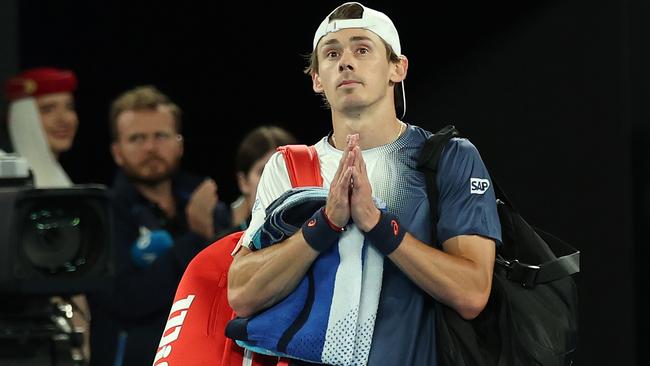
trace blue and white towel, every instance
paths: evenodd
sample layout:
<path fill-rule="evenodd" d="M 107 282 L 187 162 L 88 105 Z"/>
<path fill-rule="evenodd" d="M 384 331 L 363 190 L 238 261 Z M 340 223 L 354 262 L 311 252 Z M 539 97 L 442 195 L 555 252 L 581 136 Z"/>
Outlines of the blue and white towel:
<path fill-rule="evenodd" d="M 346 228 L 337 244 L 319 255 L 295 290 L 279 303 L 251 317 L 234 319 L 228 325 L 225 335 L 236 340 L 239 345 L 254 352 L 293 358 L 312 362 L 336 365 L 366 365 L 371 345 L 383 274 L 383 256 L 365 241 L 362 232 L 351 222 Z M 293 188 L 274 201 L 268 208 L 265 222 L 253 237 L 253 249 L 261 249 L 279 242 L 294 234 L 315 211 L 325 205 L 328 191 L 321 187 Z M 381 210 L 386 206 L 376 198 L 375 203 Z"/>

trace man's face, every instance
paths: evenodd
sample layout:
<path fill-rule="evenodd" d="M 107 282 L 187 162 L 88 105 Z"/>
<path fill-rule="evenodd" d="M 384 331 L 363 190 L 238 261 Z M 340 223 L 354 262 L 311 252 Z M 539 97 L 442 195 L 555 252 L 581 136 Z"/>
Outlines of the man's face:
<path fill-rule="evenodd" d="M 74 104 L 74 98 L 72 94 L 68 92 L 62 92 L 42 95 L 35 98 L 45 133 L 51 150 L 56 157 L 71 148 L 75 137 L 78 125 L 78 118 Z"/>
<path fill-rule="evenodd" d="M 318 71 L 312 77 L 314 91 L 319 93 L 324 92 L 327 99 L 332 109 L 344 112 L 366 107 L 381 101 L 393 103 L 392 96 L 387 98 L 392 87 L 390 84 L 391 78 L 395 78 L 395 67 L 387 60 L 385 44 L 375 33 L 364 29 L 350 28 L 327 34 L 319 42 L 316 50 L 319 63 Z"/>
<path fill-rule="evenodd" d="M 174 116 L 166 106 L 160 106 L 155 110 L 131 110 L 122 112 L 117 118 L 117 138 L 111 147 L 114 160 L 117 165 L 122 168 L 125 173 L 129 178 L 137 183 L 155 185 L 171 178 L 178 167 L 183 153 L 183 146 L 182 137 L 176 131 Z"/>

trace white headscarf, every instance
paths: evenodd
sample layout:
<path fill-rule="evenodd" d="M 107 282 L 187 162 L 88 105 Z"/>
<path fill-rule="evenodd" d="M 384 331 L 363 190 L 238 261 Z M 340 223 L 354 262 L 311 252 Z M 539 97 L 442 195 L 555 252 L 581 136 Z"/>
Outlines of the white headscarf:
<path fill-rule="evenodd" d="M 35 98 L 33 97 L 25 97 L 11 102 L 9 106 L 8 127 L 9 135 L 16 153 L 27 160 L 34 175 L 36 188 L 42 188 L 69 187 L 73 184 L 68 176 L 52 153 L 43 128 Z"/>

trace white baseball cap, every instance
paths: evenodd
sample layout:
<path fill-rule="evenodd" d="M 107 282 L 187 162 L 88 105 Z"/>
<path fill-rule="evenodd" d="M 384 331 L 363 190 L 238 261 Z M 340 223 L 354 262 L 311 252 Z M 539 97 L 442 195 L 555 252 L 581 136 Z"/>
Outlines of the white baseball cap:
<path fill-rule="evenodd" d="M 401 55 L 401 47 L 398 33 L 391 19 L 383 13 L 367 7 L 357 2 L 347 2 L 334 9 L 321 23 L 316 31 L 313 41 L 313 50 L 315 50 L 317 45 L 321 38 L 329 33 L 338 31 L 342 29 L 355 28 L 360 28 L 370 30 L 381 38 L 392 47 L 393 51 L 398 55 Z M 330 22 L 329 18 L 335 11 L 341 7 L 350 4 L 358 4 L 363 10 L 361 19 L 337 19 Z"/>
<path fill-rule="evenodd" d="M 356 28 L 360 28 L 368 30 L 374 33 L 386 42 L 398 56 L 402 56 L 399 35 L 393 23 L 389 17 L 383 13 L 365 6 L 357 2 L 348 2 L 339 6 L 327 15 L 321 23 L 315 33 L 313 41 L 313 51 L 315 51 L 320 39 L 329 33 L 336 32 L 343 29 Z M 330 21 L 330 16 L 341 7 L 350 4 L 356 4 L 362 8 L 362 17 L 358 19 L 337 19 Z M 403 118 L 406 112 L 406 102 L 404 82 L 402 81 L 400 86 L 396 88 L 395 101 L 398 110 L 401 106 L 401 117 Z"/>

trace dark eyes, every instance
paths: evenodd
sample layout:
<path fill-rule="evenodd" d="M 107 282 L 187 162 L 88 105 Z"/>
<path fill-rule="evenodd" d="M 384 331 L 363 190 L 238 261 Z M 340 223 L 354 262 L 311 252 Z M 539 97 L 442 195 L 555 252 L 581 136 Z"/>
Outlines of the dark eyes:
<path fill-rule="evenodd" d="M 40 113 L 45 114 L 53 112 L 62 106 L 59 104 L 51 103 L 49 104 L 45 104 L 39 107 L 39 109 Z M 75 111 L 75 107 L 74 103 L 66 103 L 63 107 L 65 110 L 70 111 Z"/>
<path fill-rule="evenodd" d="M 51 104 L 47 104 L 39 107 L 39 111 L 44 114 L 46 114 L 54 111 L 56 107 L 55 105 Z"/>
<path fill-rule="evenodd" d="M 140 133 L 136 133 L 128 137 L 128 142 L 135 144 L 143 144 L 149 139 L 150 139 L 149 135 L 144 134 Z M 172 139 L 173 136 L 174 135 L 166 132 L 157 132 L 152 135 L 154 141 L 161 142 L 166 142 Z"/>
<path fill-rule="evenodd" d="M 338 51 L 332 50 L 326 52 L 326 57 L 332 59 L 332 58 L 336 58 L 340 56 L 340 52 Z M 359 47 L 355 50 L 355 54 L 356 53 L 364 55 L 369 53 L 370 51 L 368 48 L 364 47 Z"/>
<path fill-rule="evenodd" d="M 338 57 L 339 54 L 338 51 L 328 51 L 326 54 L 327 58 L 334 58 Z"/>

